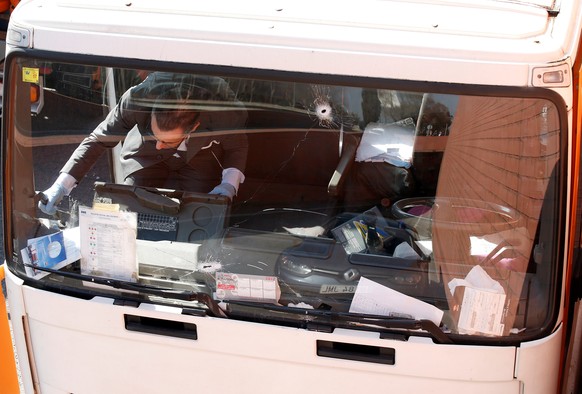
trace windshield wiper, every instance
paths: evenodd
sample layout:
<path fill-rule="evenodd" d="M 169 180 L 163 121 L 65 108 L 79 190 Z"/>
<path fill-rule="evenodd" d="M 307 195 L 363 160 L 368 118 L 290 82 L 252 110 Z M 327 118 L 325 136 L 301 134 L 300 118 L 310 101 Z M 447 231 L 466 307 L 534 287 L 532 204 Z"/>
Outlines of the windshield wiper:
<path fill-rule="evenodd" d="M 350 326 L 359 326 L 363 325 L 369 327 L 376 327 L 388 329 L 422 330 L 430 334 L 433 339 L 438 343 L 443 344 L 452 344 L 453 342 L 450 337 L 443 332 L 433 321 L 425 319 L 417 319 L 401 317 L 387 317 L 375 315 L 365 315 L 341 313 L 336 313 L 331 320 L 333 321 L 335 316 L 339 322 L 346 322 Z"/>
<path fill-rule="evenodd" d="M 181 300 L 186 301 L 195 301 L 205 305 L 214 317 L 228 317 L 225 311 L 220 308 L 217 302 L 205 293 L 186 290 L 177 290 L 120 280 L 81 274 L 72 272 L 56 270 L 50 268 L 40 267 L 25 263 L 24 265 L 33 269 L 50 273 L 64 277 L 107 286 L 117 289 L 124 290 L 133 291 L 161 297 Z"/>
<path fill-rule="evenodd" d="M 354 328 L 372 330 L 384 329 L 385 330 L 421 330 L 429 334 L 437 344 L 453 344 L 452 339 L 447 335 L 433 322 L 429 320 L 409 318 L 400 316 L 396 317 L 362 314 L 355 314 L 343 312 L 335 312 L 327 310 L 315 309 L 292 308 L 270 304 L 255 303 L 240 301 L 227 301 L 231 306 L 230 316 L 234 317 L 235 313 L 243 316 L 241 311 L 236 311 L 236 306 L 255 309 L 259 308 L 263 310 L 267 309 L 278 315 L 268 316 L 262 315 L 259 317 L 263 320 L 270 317 L 275 319 L 279 318 L 288 323 L 299 321 L 305 323 L 305 327 L 312 326 L 326 326 L 336 328 Z M 293 315 L 298 318 L 295 319 L 284 318 L 289 315 Z M 256 318 L 260 316 L 255 315 Z"/>

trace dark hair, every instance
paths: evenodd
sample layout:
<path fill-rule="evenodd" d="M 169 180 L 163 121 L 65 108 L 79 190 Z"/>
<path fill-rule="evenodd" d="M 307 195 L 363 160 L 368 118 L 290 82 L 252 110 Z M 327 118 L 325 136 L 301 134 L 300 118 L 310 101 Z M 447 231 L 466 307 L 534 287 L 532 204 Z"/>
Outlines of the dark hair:
<path fill-rule="evenodd" d="M 184 86 L 175 86 L 171 89 L 167 90 L 158 96 L 152 110 L 152 114 L 155 118 L 158 126 L 162 131 L 171 130 L 179 127 L 184 129 L 185 132 L 191 129 L 199 118 L 200 112 L 194 109 L 192 100 L 203 99 L 205 95 L 200 92 L 196 92 L 200 89 L 192 88 L 188 88 Z"/>

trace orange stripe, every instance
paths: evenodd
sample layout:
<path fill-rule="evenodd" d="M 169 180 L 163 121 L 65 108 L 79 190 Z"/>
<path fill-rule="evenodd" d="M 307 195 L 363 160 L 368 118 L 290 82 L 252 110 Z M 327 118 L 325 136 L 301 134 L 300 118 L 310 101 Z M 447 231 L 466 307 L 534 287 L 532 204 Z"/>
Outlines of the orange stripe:
<path fill-rule="evenodd" d="M 16 394 L 20 393 L 17 373 L 9 324 L 6 306 L 6 301 L 3 292 L 0 292 L 0 382 L 2 393 L 9 394 Z M 4 266 L 3 263 L 0 267 L 0 283 L 5 277 Z"/>
<path fill-rule="evenodd" d="M 571 193 L 570 197 L 571 211 L 568 224 L 570 232 L 566 254 L 567 258 L 564 300 L 563 319 L 564 325 L 568 322 L 571 312 L 569 306 L 570 299 L 572 292 L 571 285 L 573 272 L 574 256 L 574 251 L 580 243 L 579 235 L 575 233 L 579 224 L 577 219 L 578 213 L 579 185 L 582 148 L 582 91 L 579 85 L 582 81 L 582 44 L 578 49 L 575 63 L 573 67 L 573 131 L 572 129 L 573 137 L 571 175 Z M 557 392 L 561 392 L 564 375 L 564 365 L 567 355 L 568 345 L 566 342 L 568 335 L 565 329 L 562 341 L 562 351 L 560 367 L 560 385 Z"/>

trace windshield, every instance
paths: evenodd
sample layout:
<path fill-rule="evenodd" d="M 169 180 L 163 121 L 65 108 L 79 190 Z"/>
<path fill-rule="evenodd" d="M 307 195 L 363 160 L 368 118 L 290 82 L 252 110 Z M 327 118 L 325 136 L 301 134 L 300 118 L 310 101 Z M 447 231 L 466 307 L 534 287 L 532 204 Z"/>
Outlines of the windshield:
<path fill-rule="evenodd" d="M 277 77 L 199 74 L 60 63 L 27 58 L 11 61 L 5 124 L 5 161 L 7 253 L 10 267 L 30 283 L 50 290 L 86 296 L 96 295 L 183 306 L 214 316 L 305 327 L 310 324 L 429 335 L 438 340 L 521 340 L 551 325 L 557 288 L 561 145 L 564 133 L 556 105 L 546 98 L 483 94 L 468 87 L 465 94 L 453 94 L 431 85 L 390 88 L 394 81 L 319 82 L 316 76 Z"/>

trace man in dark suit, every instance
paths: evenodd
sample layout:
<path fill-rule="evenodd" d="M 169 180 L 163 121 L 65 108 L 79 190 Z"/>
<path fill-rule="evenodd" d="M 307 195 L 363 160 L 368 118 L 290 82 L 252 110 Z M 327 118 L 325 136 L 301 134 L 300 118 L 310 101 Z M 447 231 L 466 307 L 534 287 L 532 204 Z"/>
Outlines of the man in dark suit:
<path fill-rule="evenodd" d="M 242 105 L 236 98 L 224 80 L 214 77 L 157 72 L 151 74 L 140 84 L 129 89 L 106 118 L 77 148 L 61 170 L 57 179 L 50 188 L 43 192 L 47 198 L 39 203 L 39 209 L 48 214 L 54 214 L 57 205 L 87 173 L 104 152 L 122 142 L 120 162 L 125 184 L 186 190 L 223 195 L 231 199 L 236 195 L 239 184 L 243 182 L 248 148 L 247 136 L 242 133 L 248 115 Z M 210 102 L 220 111 L 199 111 Z"/>

